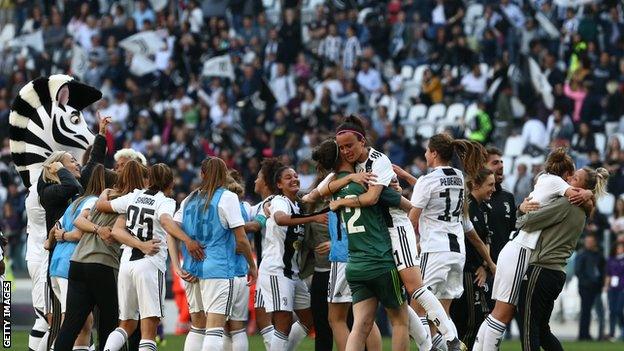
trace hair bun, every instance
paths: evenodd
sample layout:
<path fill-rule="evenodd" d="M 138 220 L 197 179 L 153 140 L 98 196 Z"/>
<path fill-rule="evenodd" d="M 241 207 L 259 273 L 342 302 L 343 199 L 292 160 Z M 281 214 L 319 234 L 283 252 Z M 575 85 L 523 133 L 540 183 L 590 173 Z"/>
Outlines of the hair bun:
<path fill-rule="evenodd" d="M 596 169 L 597 175 L 600 178 L 604 180 L 606 180 L 610 175 L 609 171 L 605 168 L 604 167 L 600 167 Z"/>

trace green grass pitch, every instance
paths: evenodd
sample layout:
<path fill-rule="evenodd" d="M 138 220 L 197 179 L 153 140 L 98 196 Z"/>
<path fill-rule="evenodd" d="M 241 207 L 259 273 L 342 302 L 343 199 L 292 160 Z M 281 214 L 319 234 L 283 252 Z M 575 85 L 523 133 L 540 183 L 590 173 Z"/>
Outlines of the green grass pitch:
<path fill-rule="evenodd" d="M 615 343 L 605 342 L 564 342 L 563 345 L 564 350 L 569 351 L 619 351 L 624 350 L 624 342 Z M 183 348 L 184 336 L 174 336 L 172 335 L 167 337 L 165 346 L 159 346 L 158 351 L 181 351 Z M 12 344 L 10 349 L 15 350 L 27 350 L 28 333 L 26 331 L 12 332 Z M 256 351 L 263 351 L 264 347 L 260 336 L 251 336 L 249 339 L 249 350 Z M 503 342 L 501 350 L 508 351 L 512 351 L 521 350 L 520 343 L 517 341 Z M 314 351 L 314 340 L 307 338 L 298 349 L 300 351 Z M 385 338 L 384 341 L 384 350 L 390 350 L 390 339 Z M 412 350 L 417 350 L 416 346 L 412 342 Z"/>

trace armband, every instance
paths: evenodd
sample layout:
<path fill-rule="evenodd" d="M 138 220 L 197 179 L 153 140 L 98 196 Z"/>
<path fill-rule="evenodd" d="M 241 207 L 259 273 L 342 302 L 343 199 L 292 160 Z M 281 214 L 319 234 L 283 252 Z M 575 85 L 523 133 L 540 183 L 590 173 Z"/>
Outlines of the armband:
<path fill-rule="evenodd" d="M 254 221 L 258 222 L 260 224 L 261 228 L 265 228 L 266 227 L 266 223 L 267 219 L 264 215 L 260 214 L 258 214 L 254 217 Z"/>

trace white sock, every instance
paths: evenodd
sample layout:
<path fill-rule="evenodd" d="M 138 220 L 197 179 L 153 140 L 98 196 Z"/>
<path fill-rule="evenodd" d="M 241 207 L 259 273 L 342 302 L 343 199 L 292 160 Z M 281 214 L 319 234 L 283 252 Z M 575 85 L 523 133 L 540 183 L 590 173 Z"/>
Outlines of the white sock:
<path fill-rule="evenodd" d="M 432 340 L 431 330 L 429 325 L 427 317 L 426 316 L 424 317 L 419 317 L 422 324 L 428 336 L 429 340 Z"/>
<path fill-rule="evenodd" d="M 506 325 L 503 323 L 497 320 L 490 314 L 486 319 L 484 323 L 486 323 L 486 330 L 483 337 L 482 346 L 484 351 L 491 351 L 498 350 L 504 334 L 505 333 Z"/>
<path fill-rule="evenodd" d="M 408 305 L 408 326 L 410 335 L 418 345 L 419 350 L 430 350 L 432 345 L 431 340 L 421 321 L 419 317 L 413 309 Z"/>
<path fill-rule="evenodd" d="M 447 345 L 446 341 L 442 335 L 439 332 L 433 337 L 432 342 L 432 349 L 434 349 L 444 351 L 448 351 Z"/>
<path fill-rule="evenodd" d="M 295 350 L 302 341 L 308 334 L 308 329 L 298 321 L 293 324 L 293 325 L 289 334 L 288 338 L 287 351 L 291 351 Z"/>
<path fill-rule="evenodd" d="M 269 351 L 271 347 L 272 337 L 273 339 L 273 333 L 274 329 L 272 325 L 269 325 L 261 330 L 260 332 L 262 336 L 266 351 Z"/>
<path fill-rule="evenodd" d="M 428 319 L 432 321 L 444 337 L 447 342 L 457 338 L 457 333 L 454 325 L 451 319 L 447 315 L 440 302 L 430 290 L 423 286 L 415 291 L 412 295 L 412 298 L 418 302 L 427 312 Z"/>
<path fill-rule="evenodd" d="M 47 346 L 50 334 L 50 329 L 48 329 L 40 340 L 40 342 L 37 349 L 35 350 L 40 351 L 48 351 L 48 350 Z"/>
<path fill-rule="evenodd" d="M 192 327 L 191 328 L 185 340 L 184 347 L 183 351 L 192 351 L 201 350 L 203 343 L 205 335 L 205 329 Z"/>
<path fill-rule="evenodd" d="M 203 344 L 202 351 L 223 351 L 223 340 L 224 328 L 208 328 L 205 335 Z"/>
<path fill-rule="evenodd" d="M 273 338 L 272 336 L 270 351 L 285 351 L 287 350 L 289 339 L 288 341 L 288 336 L 281 332 L 277 330 L 274 330 L 273 333 Z"/>
<path fill-rule="evenodd" d="M 104 351 L 118 351 L 126 344 L 128 337 L 126 331 L 121 328 L 117 328 L 112 332 L 110 333 L 107 339 L 104 347 Z"/>
<path fill-rule="evenodd" d="M 224 332 L 223 337 L 223 351 L 232 351 L 232 338 L 230 333 L 228 332 Z"/>
<path fill-rule="evenodd" d="M 29 350 L 37 350 L 40 344 L 42 339 L 48 330 L 49 327 L 47 321 L 38 314 L 40 313 L 36 313 L 36 319 L 32 329 L 30 333 L 28 342 Z M 40 312 L 39 309 L 35 311 Z"/>
<path fill-rule="evenodd" d="M 487 326 L 487 324 L 484 319 L 478 330 L 477 336 L 476 336 L 472 351 L 482 351 L 483 349 L 483 339 L 484 339 Z"/>
<path fill-rule="evenodd" d="M 157 350 L 157 346 L 155 341 L 147 339 L 141 339 L 139 345 L 139 351 L 155 351 Z"/>
<path fill-rule="evenodd" d="M 246 332 L 246 329 L 239 329 L 241 330 L 233 331 L 231 332 L 232 344 L 232 351 L 247 351 L 249 348 L 248 340 Z"/>
<path fill-rule="evenodd" d="M 75 346 L 71 349 L 74 351 L 89 351 L 90 349 L 91 348 L 87 345 L 83 346 Z"/>

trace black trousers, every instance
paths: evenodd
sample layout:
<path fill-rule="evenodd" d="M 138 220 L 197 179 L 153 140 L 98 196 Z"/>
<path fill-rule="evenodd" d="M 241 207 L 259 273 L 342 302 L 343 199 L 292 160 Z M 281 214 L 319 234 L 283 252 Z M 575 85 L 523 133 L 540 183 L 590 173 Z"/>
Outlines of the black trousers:
<path fill-rule="evenodd" d="M 464 272 L 463 280 L 464 292 L 460 298 L 453 300 L 450 310 L 451 317 L 454 322 L 458 332 L 459 339 L 463 341 L 470 351 L 471 350 L 475 340 L 478 329 L 481 324 L 490 311 L 488 297 L 484 288 L 478 286 L 474 282 L 475 278 L 475 274 L 470 272 Z"/>
<path fill-rule="evenodd" d="M 327 303 L 328 285 L 330 273 L 329 271 L 327 272 L 314 272 L 311 285 L 311 306 L 316 333 L 315 342 L 315 351 L 323 351 L 332 350 L 333 344 L 333 334 L 328 319 L 328 301 Z"/>
<path fill-rule="evenodd" d="M 595 302 L 597 298 L 601 292 L 601 287 L 587 286 L 579 286 L 579 293 L 581 301 L 581 307 L 579 327 L 579 333 L 578 338 L 582 340 L 586 340 L 591 339 L 590 331 L 591 317 L 591 312 L 593 308 Z M 599 334 L 598 337 L 602 337 Z"/>
<path fill-rule="evenodd" d="M 116 272 L 112 267 L 93 263 L 81 263 L 71 262 L 69 272 L 67 302 L 65 319 L 55 344 L 55 350 L 62 351 L 70 351 L 89 314 L 98 306 L 95 323 L 97 327 L 98 341 L 97 351 L 102 351 L 108 336 L 119 324 Z"/>
<path fill-rule="evenodd" d="M 530 265 L 527 271 L 527 275 L 528 279 L 522 282 L 518 306 L 518 312 L 521 317 L 519 325 L 521 336 L 522 347 L 524 351 L 539 351 L 540 347 L 547 351 L 564 351 L 559 341 L 550 330 L 549 321 L 554 307 L 554 303 L 561 292 L 565 283 L 565 273 L 561 271 L 548 269 L 538 266 Z"/>

